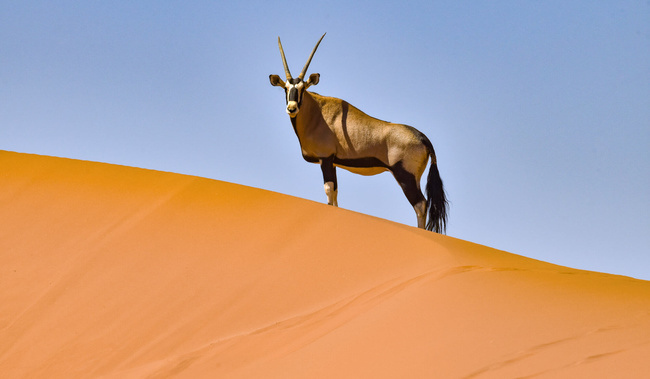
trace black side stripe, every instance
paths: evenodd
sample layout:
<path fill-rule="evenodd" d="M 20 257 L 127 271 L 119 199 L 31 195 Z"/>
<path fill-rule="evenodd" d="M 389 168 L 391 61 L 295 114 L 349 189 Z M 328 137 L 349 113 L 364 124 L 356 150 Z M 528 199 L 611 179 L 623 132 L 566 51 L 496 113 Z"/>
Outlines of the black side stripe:
<path fill-rule="evenodd" d="M 373 167 L 390 168 L 384 162 L 379 159 L 374 157 L 370 157 L 349 159 L 341 159 L 334 156 L 333 162 L 338 165 L 347 167 L 360 168 L 375 168 Z"/>

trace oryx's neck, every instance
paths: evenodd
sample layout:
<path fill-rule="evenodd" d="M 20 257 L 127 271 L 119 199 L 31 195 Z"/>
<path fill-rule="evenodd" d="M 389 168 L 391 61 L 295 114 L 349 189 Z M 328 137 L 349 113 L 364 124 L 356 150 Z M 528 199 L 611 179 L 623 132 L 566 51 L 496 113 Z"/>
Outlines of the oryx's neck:
<path fill-rule="evenodd" d="M 329 157 L 336 153 L 336 138 L 324 116 L 321 102 L 322 96 L 304 91 L 299 113 L 291 120 L 301 147 L 303 158 L 310 162 L 318 162 L 318 160 L 325 157 Z"/>
<path fill-rule="evenodd" d="M 310 92 L 305 91 L 303 95 L 302 102 L 300 106 L 300 110 L 297 115 L 293 118 L 291 120 L 294 130 L 301 141 L 306 137 L 307 133 L 310 133 L 318 125 L 319 119 L 322 119 L 320 107 Z"/>

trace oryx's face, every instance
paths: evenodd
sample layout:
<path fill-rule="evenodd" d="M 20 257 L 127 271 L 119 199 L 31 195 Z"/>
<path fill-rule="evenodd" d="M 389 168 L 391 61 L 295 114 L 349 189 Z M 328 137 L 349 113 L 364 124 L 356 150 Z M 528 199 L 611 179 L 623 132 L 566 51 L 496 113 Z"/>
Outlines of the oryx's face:
<path fill-rule="evenodd" d="M 272 85 L 275 86 L 283 87 L 285 91 L 286 107 L 286 111 L 292 119 L 299 113 L 304 93 L 311 85 L 316 85 L 319 81 L 320 75 L 316 73 L 309 76 L 308 80 L 304 81 L 303 79 L 314 54 L 325 34 L 320 39 L 312 51 L 310 56 L 301 73 L 297 78 L 292 78 L 291 74 L 289 70 L 279 36 L 278 41 L 286 76 L 286 82 L 281 79 L 278 75 L 270 75 L 269 78 Z"/>
<path fill-rule="evenodd" d="M 307 81 L 297 78 L 292 78 L 286 81 L 282 81 L 278 75 L 270 75 L 270 83 L 275 86 L 283 87 L 285 91 L 286 111 L 289 116 L 293 118 L 298 114 L 302 101 L 304 93 L 309 86 L 316 85 L 319 81 L 319 74 L 315 73 L 310 75 L 309 79 Z"/>
<path fill-rule="evenodd" d="M 286 106 L 286 111 L 291 117 L 295 117 L 299 110 L 299 108 L 302 102 L 302 95 L 306 88 L 305 84 L 302 80 L 296 79 L 291 79 L 285 83 L 285 91 L 287 107 Z"/>

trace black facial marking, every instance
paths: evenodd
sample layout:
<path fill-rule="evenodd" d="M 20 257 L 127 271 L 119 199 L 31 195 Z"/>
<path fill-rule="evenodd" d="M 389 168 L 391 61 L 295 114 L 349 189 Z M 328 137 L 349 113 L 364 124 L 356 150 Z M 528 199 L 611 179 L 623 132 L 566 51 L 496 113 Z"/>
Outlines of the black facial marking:
<path fill-rule="evenodd" d="M 298 91 L 295 87 L 291 87 L 289 90 L 288 97 L 288 101 L 293 101 L 298 102 Z"/>

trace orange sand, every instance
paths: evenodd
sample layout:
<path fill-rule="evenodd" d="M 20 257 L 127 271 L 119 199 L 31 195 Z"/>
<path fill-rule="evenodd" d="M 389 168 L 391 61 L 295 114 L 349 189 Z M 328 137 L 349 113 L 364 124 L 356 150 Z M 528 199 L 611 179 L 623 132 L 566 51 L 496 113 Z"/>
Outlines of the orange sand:
<path fill-rule="evenodd" d="M 607 378 L 650 378 L 650 282 L 557 266 L 372 217 L 284 195 L 202 178 L 96 163 L 0 151 L 0 377 L 5 378 Z"/>

